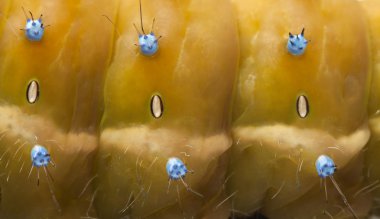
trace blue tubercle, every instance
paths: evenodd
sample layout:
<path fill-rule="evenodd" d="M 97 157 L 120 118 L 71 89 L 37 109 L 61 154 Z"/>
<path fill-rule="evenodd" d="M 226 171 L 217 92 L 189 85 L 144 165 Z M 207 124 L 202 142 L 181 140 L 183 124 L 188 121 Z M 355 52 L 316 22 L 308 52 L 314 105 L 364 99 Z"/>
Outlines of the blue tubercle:
<path fill-rule="evenodd" d="M 161 37 L 161 36 L 157 38 L 153 32 L 155 20 L 154 18 L 153 21 L 150 33 L 148 34 L 145 33 L 142 20 L 142 11 L 141 0 L 140 1 L 140 21 L 142 34 L 139 30 L 134 23 L 134 26 L 138 34 L 138 40 L 139 44 L 138 45 L 136 45 L 140 47 L 140 51 L 143 55 L 148 56 L 153 56 L 158 50 L 158 41 Z"/>
<path fill-rule="evenodd" d="M 305 51 L 307 46 L 308 42 L 309 41 L 304 38 L 304 27 L 301 32 L 301 34 L 295 35 L 289 33 L 289 36 L 287 46 L 288 52 L 292 54 L 293 55 L 298 56 L 304 54 Z"/>
<path fill-rule="evenodd" d="M 42 38 L 44 33 L 44 29 L 43 24 L 41 19 L 35 20 L 28 19 L 27 24 L 26 22 L 25 33 L 27 38 L 31 41 L 40 41 Z"/>
<path fill-rule="evenodd" d="M 42 20 L 42 15 L 38 18 L 40 19 L 35 19 L 34 20 L 33 15 L 29 10 L 30 16 L 31 14 L 31 19 L 27 17 L 27 16 L 24 9 L 23 9 L 27 20 L 26 24 L 25 29 L 21 29 L 25 31 L 26 38 L 27 37 L 30 41 L 40 41 L 42 38 L 44 34 L 44 26 Z"/>
<path fill-rule="evenodd" d="M 51 157 L 46 148 L 40 145 L 36 145 L 32 148 L 31 153 L 32 166 L 39 167 L 47 166 L 51 161 Z"/>
<path fill-rule="evenodd" d="M 318 174 L 321 178 L 325 178 L 334 174 L 336 170 L 336 166 L 334 162 L 329 156 L 325 155 L 320 155 L 316 161 L 315 163 Z"/>
<path fill-rule="evenodd" d="M 140 50 L 143 55 L 150 56 L 154 55 L 157 52 L 158 48 L 158 40 L 152 31 L 150 34 L 144 35 L 139 34 L 139 44 Z"/>
<path fill-rule="evenodd" d="M 166 170 L 168 175 L 170 179 L 175 180 L 181 179 L 182 178 L 186 175 L 188 171 L 184 163 L 180 159 L 175 157 L 170 157 L 166 165 Z"/>

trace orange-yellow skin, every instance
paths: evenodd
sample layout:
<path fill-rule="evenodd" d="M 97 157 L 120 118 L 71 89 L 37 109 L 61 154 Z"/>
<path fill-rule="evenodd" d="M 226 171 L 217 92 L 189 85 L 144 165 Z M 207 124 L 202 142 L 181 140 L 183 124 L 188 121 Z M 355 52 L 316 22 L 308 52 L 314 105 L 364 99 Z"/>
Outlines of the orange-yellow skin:
<path fill-rule="evenodd" d="M 0 179 L 1 195 L 1 205 L 0 218 L 78 218 L 86 215 L 93 190 L 89 189 L 79 199 L 79 195 L 92 175 L 93 159 L 98 143 L 98 129 L 102 113 L 103 98 L 102 94 L 106 68 L 110 59 L 110 48 L 112 41 L 112 27 L 100 15 L 104 13 L 112 13 L 115 5 L 103 0 L 94 2 L 80 1 L 24 1 L 14 0 L 0 3 L 0 108 L 0 129 L 1 135 L 0 150 L 1 158 L 0 171 L 5 176 Z M 37 143 L 45 146 L 50 152 L 52 159 L 56 164 L 56 168 L 48 167 L 54 179 L 54 190 L 63 212 L 59 214 L 51 198 L 44 172 L 40 169 L 40 184 L 37 188 L 37 172 L 35 168 L 28 180 L 28 174 L 31 167 L 30 150 Z M 42 41 L 38 42 L 27 41 L 24 32 L 19 29 L 25 27 L 26 20 L 21 7 L 33 12 L 35 18 L 42 14 L 46 28 Z M 28 104 L 26 97 L 27 84 L 32 80 L 37 80 L 40 86 L 40 96 L 36 104 Z M 97 28 L 92 28 L 95 22 Z M 94 213 L 90 208 L 90 215 Z"/>
<path fill-rule="evenodd" d="M 258 210 L 270 218 L 301 218 L 324 217 L 323 209 L 335 216 L 350 216 L 335 205 L 345 206 L 330 182 L 328 184 L 329 204 L 325 203 L 314 164 L 317 157 L 323 153 L 332 157 L 339 169 L 335 177 L 359 216 L 366 216 L 371 206 L 369 194 L 353 195 L 359 190 L 380 177 L 376 166 L 380 125 L 378 114 L 380 108 L 378 62 L 380 4 L 375 0 L 356 1 L 352 0 L 319 0 L 313 1 L 291 0 L 212 0 L 202 1 L 142 0 L 143 22 L 146 32 L 150 31 L 153 17 L 156 21 L 153 31 L 160 39 L 158 53 L 152 57 L 143 56 L 136 45 L 138 36 L 132 24 L 140 27 L 139 1 L 103 0 L 94 1 L 74 0 L 49 2 L 40 0 L 27 1 L 14 0 L 0 2 L 0 218 L 78 218 L 82 217 L 117 218 L 128 216 L 135 218 L 228 218 L 232 211 L 233 216 L 247 216 Z M 42 170 L 38 188 L 36 169 L 29 178 L 30 150 L 35 143 L 46 145 L 57 168 L 48 167 L 54 178 L 54 190 L 63 212 L 58 213 L 50 195 L 47 182 Z M 168 178 L 165 168 L 167 159 L 173 156 L 181 158 L 194 174 L 187 174 L 185 180 L 202 198 L 186 190 L 181 182 L 172 182 L 168 190 Z M 26 21 L 21 7 L 33 12 L 36 19 L 42 12 L 46 28 L 42 42 L 30 42 L 19 29 L 24 27 Z M 286 51 L 288 33 L 298 34 L 304 26 L 306 39 L 311 40 L 304 55 L 296 58 Z M 36 104 L 26 102 L 26 87 L 32 79 L 40 83 L 40 96 Z M 295 108 L 298 95 L 305 95 L 309 101 L 310 111 L 306 119 L 300 119 Z M 160 119 L 152 118 L 150 104 L 152 95 L 162 96 L 164 112 Z M 370 139 L 365 171 L 368 181 L 363 182 L 363 149 Z"/>
<path fill-rule="evenodd" d="M 107 72 L 104 93 L 105 109 L 102 123 L 97 171 L 99 175 L 99 190 L 95 203 L 101 217 L 108 218 L 117 218 L 128 214 L 134 217 L 162 217 L 166 218 L 199 217 L 216 212 L 209 210 L 220 200 L 215 198 L 224 192 L 222 187 L 227 163 L 222 156 L 230 146 L 232 141 L 228 133 L 229 123 L 229 114 L 232 101 L 232 92 L 238 65 L 238 40 L 236 23 L 228 0 L 188 1 L 177 2 L 166 0 L 158 1 L 142 1 L 143 21 L 146 32 L 150 31 L 151 23 L 154 17 L 156 21 L 153 32 L 158 36 L 162 35 L 157 53 L 152 57 L 143 56 L 136 45 L 138 36 L 132 24 L 139 26 L 139 1 L 120 1 L 116 16 L 109 16 L 115 25 L 115 40 L 113 57 Z M 181 158 L 190 170 L 194 170 L 194 174 L 188 174 L 185 179 L 192 189 L 204 195 L 204 199 L 186 190 L 180 181 L 172 181 L 168 191 L 168 176 L 165 169 L 166 161 L 173 156 Z M 164 112 L 160 119 L 152 118 L 150 106 L 151 97 L 157 94 L 162 97 Z M 123 213 L 119 212 L 130 204 L 130 207 Z M 136 200 L 131 205 L 130 197 Z"/>
<path fill-rule="evenodd" d="M 356 1 L 302 1 L 298 0 L 278 1 L 257 1 L 233 0 L 233 6 L 237 16 L 241 51 L 239 73 L 236 89 L 236 99 L 233 105 L 233 126 L 232 131 L 234 138 L 232 161 L 229 167 L 229 173 L 233 175 L 229 181 L 229 194 L 238 191 L 233 201 L 235 209 L 246 214 L 250 214 L 259 209 L 270 218 L 309 218 L 320 215 L 324 208 L 336 216 L 337 212 L 331 205 L 325 206 L 324 193 L 319 191 L 319 180 L 314 163 L 319 155 L 326 154 L 332 157 L 340 170 L 335 176 L 339 178 L 348 162 L 356 160 L 355 166 L 360 166 L 362 161 L 356 159 L 367 142 L 370 135 L 367 123 L 367 103 L 371 70 L 368 28 L 365 15 Z M 288 53 L 286 46 L 289 32 L 299 34 L 305 27 L 305 37 L 310 41 L 303 56 L 295 57 Z M 299 95 L 304 95 L 308 98 L 310 111 L 306 119 L 299 118 L 296 108 L 296 101 Z M 353 180 L 362 173 L 353 171 L 348 173 L 355 177 L 349 182 L 341 181 L 351 201 L 353 193 L 348 187 L 360 187 L 360 181 Z M 343 204 L 339 196 L 333 197 L 333 187 L 329 184 L 330 203 Z M 366 214 L 368 209 L 355 209 L 361 214 Z"/>
<path fill-rule="evenodd" d="M 373 71 L 371 83 L 371 88 L 368 107 L 369 115 L 369 121 L 371 132 L 371 138 L 367 146 L 369 148 L 366 152 L 366 169 L 364 170 L 366 173 L 367 184 L 374 183 L 379 179 L 380 175 L 380 170 L 378 166 L 379 162 L 379 157 L 380 153 L 379 149 L 380 145 L 378 140 L 380 136 L 380 65 L 379 67 L 380 60 L 380 55 L 379 51 L 380 47 L 380 2 L 372 0 L 368 0 L 360 2 L 365 11 L 370 29 L 371 49 L 372 55 L 371 60 L 373 64 Z M 379 215 L 379 209 L 375 206 L 377 206 L 377 199 L 379 198 L 380 194 L 378 190 L 374 190 L 373 192 L 372 206 L 372 210 L 373 214 Z"/>

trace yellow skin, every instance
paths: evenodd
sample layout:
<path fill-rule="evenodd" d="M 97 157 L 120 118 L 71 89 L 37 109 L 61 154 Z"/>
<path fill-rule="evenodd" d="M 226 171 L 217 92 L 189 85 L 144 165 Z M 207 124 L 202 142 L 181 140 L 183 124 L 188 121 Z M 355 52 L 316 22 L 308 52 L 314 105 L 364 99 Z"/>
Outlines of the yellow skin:
<path fill-rule="evenodd" d="M 0 85 L 2 104 L 1 124 L 2 142 L 1 152 L 4 156 L 1 168 L 6 175 L 2 179 L 2 216 L 23 218 L 58 217 L 57 211 L 49 194 L 46 180 L 41 172 L 41 186 L 36 190 L 36 173 L 27 181 L 30 148 L 36 143 L 46 146 L 57 166 L 54 170 L 50 168 L 53 176 L 56 196 L 63 210 L 59 217 L 70 218 L 82 216 L 96 216 L 91 208 L 91 199 L 97 193 L 96 204 L 101 215 L 110 215 L 107 211 L 124 205 L 130 192 L 140 187 L 133 185 L 134 175 L 111 179 L 127 190 L 116 194 L 121 197 L 115 206 L 103 205 L 98 197 L 106 196 L 117 200 L 112 191 L 103 185 L 103 170 L 108 174 L 122 174 L 124 169 L 134 169 L 137 152 L 145 162 L 151 162 L 159 155 L 154 172 L 147 176 L 152 179 L 151 196 L 157 197 L 157 192 L 167 197 L 152 205 L 154 198 L 146 201 L 147 208 L 135 207 L 134 215 L 150 214 L 157 209 L 173 205 L 178 197 L 174 181 L 170 194 L 166 196 L 167 180 L 164 163 L 169 156 L 185 156 L 180 152 L 186 152 L 192 157 L 184 159 L 189 167 L 197 173 L 185 180 L 193 187 L 204 193 L 205 199 L 195 197 L 180 186 L 180 204 L 191 214 L 206 214 L 202 208 L 213 197 L 223 193 L 222 184 L 226 167 L 219 164 L 219 156 L 227 150 L 232 141 L 227 133 L 229 110 L 231 106 L 232 89 L 237 67 L 238 47 L 237 30 L 228 1 L 218 2 L 218 9 L 213 7 L 217 2 L 212 0 L 201 8 L 197 7 L 201 2 L 183 2 L 179 5 L 165 1 L 144 5 L 144 21 L 152 22 L 153 15 L 157 18 L 156 33 L 164 36 L 158 54 L 152 59 L 141 56 L 134 44 L 137 40 L 137 34 L 132 28 L 139 20 L 137 1 L 130 4 L 118 1 L 110 2 L 85 3 L 67 2 L 49 4 L 39 1 L 23 5 L 18 0 L 1 5 L 1 49 L 0 53 L 2 80 Z M 97 144 L 99 120 L 102 112 L 104 74 L 108 74 L 104 95 L 106 103 L 101 135 L 100 157 L 113 151 L 124 152 L 126 143 L 133 144 L 125 156 L 120 168 L 108 168 L 104 165 L 98 166 L 99 184 L 92 183 L 82 197 L 78 197 L 89 180 L 98 173 L 91 171 L 92 161 Z M 42 11 L 48 26 L 42 42 L 30 43 L 20 34 L 16 25 L 26 23 L 20 6 L 32 11 Z M 159 121 L 150 116 L 149 101 L 154 92 L 159 92 L 164 99 L 165 114 Z M 26 88 L 29 80 L 37 80 L 40 85 L 40 97 L 36 104 L 30 105 L 25 98 Z M 138 151 L 139 146 L 145 146 L 149 141 L 159 145 L 154 151 Z M 134 136 L 134 130 L 141 130 L 140 134 L 151 135 L 151 140 Z M 174 216 L 182 215 L 176 203 L 172 211 Z M 104 18 L 103 13 L 114 20 L 116 29 Z M 21 161 L 12 158 L 21 144 L 18 154 L 22 154 Z M 218 62 L 197 58 L 203 57 L 212 57 Z M 198 200 L 191 205 L 186 202 L 194 198 Z M 209 186 L 202 185 L 206 178 Z M 13 187 L 12 181 L 21 187 Z M 132 137 L 125 135 L 124 128 Z M 96 28 L 91 28 L 93 23 L 97 24 Z M 131 81 L 136 83 L 135 87 L 131 86 Z M 15 145 L 8 151 L 8 145 Z M 173 15 L 179 19 L 170 19 Z M 220 211 L 211 212 L 217 215 Z M 197 57 L 196 63 L 192 57 Z M 13 204 L 20 203 L 21 207 Z M 214 190 L 207 189 L 214 186 Z"/>
<path fill-rule="evenodd" d="M 365 9 L 365 14 L 356 1 L 346 0 L 335 1 L 213 0 L 174 1 L 168 0 L 143 1 L 143 21 L 146 32 L 150 30 L 153 18 L 157 18 L 154 33 L 163 37 L 159 42 L 159 52 L 152 57 L 144 57 L 135 45 L 139 40 L 132 24 L 140 25 L 138 1 L 80 1 L 74 0 L 53 2 L 12 0 L 0 3 L 0 181 L 1 203 L 0 218 L 78 218 L 82 216 L 117 218 L 124 216 L 156 218 L 227 218 L 232 208 L 235 216 L 248 215 L 258 209 L 270 218 L 303 218 L 320 217 L 324 210 L 337 217 L 346 215 L 334 205 L 344 206 L 341 198 L 328 183 L 329 203 L 326 203 L 314 165 L 316 159 L 322 152 L 332 157 L 339 167 L 336 178 L 359 216 L 367 215 L 370 199 L 362 194 L 353 199 L 353 194 L 369 182 L 362 182 L 362 150 L 371 136 L 367 121 L 367 100 L 369 97 L 370 127 L 375 136 L 370 143 L 368 162 L 373 165 L 377 159 L 379 127 L 379 76 L 376 66 L 370 85 L 371 59 L 377 64 L 379 2 L 367 0 L 360 3 Z M 52 200 L 44 174 L 40 170 L 41 186 L 37 187 L 36 169 L 27 179 L 30 168 L 30 151 L 35 142 L 46 146 L 57 166 L 49 168 L 54 178 L 54 190 L 63 211 L 59 214 Z M 171 155 L 181 158 L 194 173 L 186 176 L 185 181 L 196 191 L 202 194 L 202 198 L 186 190 L 181 182 L 172 182 L 168 191 L 168 177 L 165 169 L 166 161 Z M 42 12 L 47 26 L 42 42 L 29 42 L 20 30 L 25 24 L 22 6 L 38 17 Z M 286 52 L 288 32 L 299 33 L 304 26 L 306 39 L 311 40 L 303 56 L 295 57 Z M 32 79 L 40 83 L 40 97 L 36 104 L 30 105 L 26 100 L 26 86 Z M 164 115 L 159 119 L 153 119 L 150 109 L 151 96 L 160 94 L 164 105 Z M 299 118 L 295 108 L 297 97 L 302 94 L 307 96 L 311 111 L 306 119 Z M 369 166 L 370 174 L 369 183 L 379 178 L 378 168 Z M 123 214 L 119 213 L 127 204 L 128 208 Z M 103 15 L 107 15 L 112 21 L 112 25 Z"/>
<path fill-rule="evenodd" d="M 98 142 L 98 128 L 102 114 L 101 107 L 104 76 L 110 53 L 108 49 L 112 39 L 112 29 L 98 13 L 112 13 L 113 5 L 104 0 L 91 3 L 83 3 L 76 1 L 63 1 L 52 4 L 45 1 L 8 1 L 0 6 L 0 72 L 2 79 L 0 83 L 0 113 L 1 117 L 0 126 L 1 137 L 0 148 L 1 160 L 0 171 L 3 176 L 0 180 L 2 207 L 0 213 L 0 218 L 55 218 L 59 215 L 50 195 L 45 175 L 41 168 L 40 173 L 40 184 L 37 188 L 37 172 L 35 168 L 28 180 L 28 174 L 31 166 L 30 151 L 35 143 L 43 145 L 48 149 L 55 164 L 56 168 L 48 167 L 54 179 L 54 191 L 63 210 L 58 218 L 78 218 L 86 214 L 92 192 L 87 190 L 82 197 L 77 198 L 92 175 L 92 162 Z M 42 12 L 48 26 L 41 42 L 29 42 L 20 30 L 26 23 L 21 7 L 34 12 L 36 17 Z M 37 80 L 40 85 L 40 98 L 33 106 L 26 101 L 27 84 L 32 80 Z M 91 27 L 93 22 L 97 23 L 97 29 Z M 104 31 L 96 37 L 99 29 Z M 105 4 L 100 9 L 97 4 Z"/>
<path fill-rule="evenodd" d="M 129 214 L 133 217 L 156 217 L 176 218 L 207 215 L 210 208 L 215 207 L 211 200 L 223 193 L 224 176 L 227 162 L 219 157 L 230 147 L 232 141 L 228 133 L 229 123 L 229 111 L 232 100 L 232 93 L 238 58 L 238 43 L 237 30 L 230 4 L 227 0 L 191 1 L 177 2 L 162 0 L 151 2 L 143 2 L 143 20 L 146 33 L 150 30 L 152 19 L 156 18 L 154 34 L 163 36 L 159 43 L 159 51 L 152 57 L 143 56 L 134 44 L 139 38 L 133 27 L 133 22 L 139 27 L 139 10 L 138 1 L 121 1 L 116 16 L 109 18 L 115 22 L 115 41 L 113 58 L 108 69 L 104 92 L 105 110 L 102 122 L 98 162 L 97 166 L 99 191 L 95 203 L 101 217 L 108 218 L 117 218 Z M 185 180 L 194 190 L 204 195 L 204 199 L 186 190 L 180 181 L 172 182 L 168 191 L 168 177 L 165 168 L 168 158 L 173 156 L 181 158 L 194 173 L 188 173 Z M 159 120 L 152 117 L 150 107 L 151 96 L 159 94 L 163 101 L 164 114 Z M 122 214 L 118 213 L 128 204 L 132 206 Z"/>
<path fill-rule="evenodd" d="M 326 154 L 332 157 L 342 172 L 349 161 L 354 161 L 369 139 L 370 134 L 367 122 L 367 103 L 370 73 L 370 57 L 368 29 L 364 14 L 356 1 L 302 1 L 298 0 L 278 1 L 251 1 L 233 0 L 233 5 L 238 21 L 241 52 L 239 74 L 233 111 L 233 126 L 232 131 L 234 139 L 232 162 L 229 167 L 229 172 L 232 176 L 229 182 L 229 195 L 237 191 L 233 201 L 235 210 L 244 214 L 250 214 L 261 207 L 262 212 L 270 218 L 309 218 L 320 215 L 324 209 L 336 216 L 338 211 L 325 204 L 324 193 L 319 191 L 319 180 L 314 163 L 320 154 Z M 305 27 L 305 37 L 311 40 L 304 55 L 297 57 L 290 55 L 285 48 L 289 32 L 298 33 Z M 304 119 L 299 117 L 296 110 L 296 100 L 299 95 L 306 95 L 309 101 L 310 114 Z M 354 177 L 348 183 L 340 182 L 346 189 L 350 199 L 353 192 L 345 187 L 359 186 L 360 182 L 353 180 L 362 173 L 352 171 L 347 173 Z M 330 203 L 343 204 L 339 196 L 334 195 L 333 187 L 329 183 Z M 366 210 L 355 209 L 360 213 L 366 214 Z M 344 174 L 337 173 L 338 180 Z"/>
<path fill-rule="evenodd" d="M 369 100 L 369 123 L 372 135 L 370 141 L 368 145 L 366 165 L 366 171 L 367 183 L 365 184 L 370 184 L 375 182 L 379 179 L 380 175 L 380 169 L 378 168 L 379 156 L 380 152 L 379 149 L 380 145 L 378 140 L 380 136 L 380 65 L 379 67 L 380 59 L 380 55 L 379 51 L 380 45 L 380 2 L 373 0 L 366 0 L 366 1 L 359 2 L 364 9 L 367 17 L 370 29 L 371 47 L 373 67 L 372 81 L 371 86 L 371 90 Z M 373 195 L 373 207 L 372 211 L 377 215 L 380 213 L 378 207 L 377 209 L 378 204 L 376 200 L 380 197 L 380 194 L 378 190 L 374 190 Z"/>

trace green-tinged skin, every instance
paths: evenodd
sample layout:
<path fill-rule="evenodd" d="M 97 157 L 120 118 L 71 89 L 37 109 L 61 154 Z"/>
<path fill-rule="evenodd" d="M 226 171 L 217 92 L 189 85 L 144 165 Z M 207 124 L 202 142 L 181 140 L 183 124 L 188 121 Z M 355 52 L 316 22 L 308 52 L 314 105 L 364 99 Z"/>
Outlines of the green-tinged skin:
<path fill-rule="evenodd" d="M 236 88 L 236 99 L 233 106 L 233 126 L 232 131 L 234 138 L 232 161 L 229 167 L 229 173 L 233 175 L 229 181 L 229 194 L 238 191 L 233 200 L 234 208 L 239 212 L 250 214 L 259 209 L 270 218 L 311 218 L 320 214 L 326 208 L 323 193 L 319 189 L 319 179 L 314 163 L 319 155 L 326 154 L 332 157 L 340 170 L 336 177 L 340 177 L 348 162 L 355 160 L 358 167 L 363 161 L 356 158 L 368 140 L 370 135 L 367 123 L 367 104 L 370 75 L 370 57 L 368 29 L 365 15 L 356 1 L 302 1 L 298 0 L 276 1 L 258 1 L 232 1 L 238 18 L 241 51 L 239 77 Z M 286 47 L 289 32 L 299 34 L 305 27 L 305 38 L 310 40 L 304 55 L 296 57 L 288 53 Z M 300 118 L 296 109 L 297 98 L 301 95 L 305 95 L 309 103 L 309 113 L 306 118 Z M 360 181 L 340 181 L 344 188 L 360 187 Z M 330 202 L 343 205 L 342 199 L 331 192 Z M 367 210 L 365 206 L 355 207 L 359 215 L 365 215 Z M 347 194 L 351 202 L 353 193 L 350 189 Z M 362 173 L 358 171 L 352 176 L 359 177 Z M 329 191 L 333 190 L 331 182 L 328 187 Z"/>

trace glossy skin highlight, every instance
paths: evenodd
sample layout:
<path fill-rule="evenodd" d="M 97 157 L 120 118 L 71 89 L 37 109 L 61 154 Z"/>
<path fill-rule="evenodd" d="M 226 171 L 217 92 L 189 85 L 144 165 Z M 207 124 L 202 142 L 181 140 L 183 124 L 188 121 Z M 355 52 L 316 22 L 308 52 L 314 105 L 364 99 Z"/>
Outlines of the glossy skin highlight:
<path fill-rule="evenodd" d="M 219 192 L 224 182 L 222 177 L 225 173 L 226 157 L 223 156 L 231 145 L 231 140 L 228 134 L 229 120 L 229 109 L 232 103 L 232 90 L 236 74 L 238 55 L 237 30 L 230 2 L 226 0 L 209 0 L 205 2 L 200 0 L 179 2 L 163 0 L 147 1 L 144 5 L 144 20 L 151 22 L 155 16 L 157 29 L 165 38 L 160 43 L 158 52 L 151 58 L 144 57 L 138 48 L 131 43 L 136 37 L 136 31 L 130 31 L 133 24 L 139 22 L 139 1 L 121 1 L 118 10 L 118 19 L 110 17 L 119 33 L 115 40 L 115 49 L 107 74 L 104 91 L 105 104 L 100 133 L 100 142 L 97 169 L 99 190 L 94 202 L 100 217 L 107 218 L 120 218 L 120 211 L 125 208 L 131 193 L 135 196 L 140 193 L 139 198 L 121 216 L 161 218 L 170 217 L 181 218 L 185 213 L 188 217 L 223 212 L 225 218 L 229 216 L 226 205 L 213 211 L 211 202 L 216 202 L 223 199 L 224 194 Z M 189 187 L 179 185 L 179 196 L 176 188 L 168 189 L 168 174 L 166 170 L 166 163 L 170 157 L 182 157 L 185 153 L 190 156 L 186 158 L 186 165 L 194 170 L 194 174 L 186 178 L 186 182 L 191 188 L 204 196 L 203 198 L 188 191 Z M 165 111 L 164 116 L 157 118 L 152 114 L 151 101 L 154 94 L 159 94 L 162 100 L 162 106 Z M 208 57 L 213 57 L 218 63 L 199 58 L 199 54 Z M 209 203 L 208 207 L 204 207 L 205 203 Z M 221 22 L 224 25 L 214 25 Z"/>
<path fill-rule="evenodd" d="M 253 209 L 261 208 L 261 213 L 270 218 L 318 217 L 325 207 L 324 199 L 319 197 L 319 180 L 315 168 L 315 160 L 322 154 L 331 155 L 342 171 L 337 172 L 336 177 L 350 173 L 353 177 L 350 185 L 352 189 L 363 184 L 360 177 L 360 156 L 364 147 L 370 138 L 370 132 L 367 121 L 367 104 L 371 69 L 370 62 L 371 58 L 367 20 L 357 1 L 312 1 L 288 0 L 281 2 L 273 0 L 232 0 L 239 27 L 240 41 L 240 61 L 239 76 L 235 89 L 235 100 L 232 112 L 233 125 L 232 130 L 234 141 L 229 172 L 232 176 L 228 181 L 230 195 L 236 191 L 245 191 L 234 196 L 234 208 L 249 215 L 254 214 Z M 289 38 L 289 31 L 300 31 L 305 26 L 305 37 L 310 36 L 313 43 L 307 46 L 306 52 L 299 56 L 293 56 L 287 49 L 287 42 Z M 297 98 L 301 95 L 308 96 L 308 116 L 302 119 L 297 112 Z M 366 215 L 369 207 L 357 199 L 352 202 L 359 215 Z M 354 193 L 346 192 L 349 200 Z M 272 199 L 278 190 L 282 191 Z M 301 172 L 295 171 L 301 167 Z M 337 197 L 336 202 L 342 202 Z M 343 181 L 342 188 L 347 182 Z M 355 166 L 353 159 L 357 159 Z"/>
<path fill-rule="evenodd" d="M 236 38 L 238 31 L 233 27 L 237 17 L 231 15 L 225 1 L 150 1 L 146 8 L 148 20 L 157 15 L 159 32 L 165 36 L 158 51 L 157 37 L 139 33 L 138 46 L 136 33 L 130 29 L 137 20 L 137 1 L 110 1 L 92 3 L 88 1 L 73 1 L 50 3 L 35 1 L 33 10 L 49 8 L 51 22 L 60 28 L 49 29 L 40 43 L 30 43 L 19 31 L 16 38 L 4 22 L 0 23 L 0 64 L 2 77 L 0 83 L 0 136 L 0 153 L 5 154 L 0 169 L 7 177 L 0 178 L 2 201 L 0 217 L 9 218 L 16 214 L 21 218 L 78 218 L 82 217 L 107 218 L 134 217 L 167 218 L 228 218 L 231 208 L 248 216 L 259 207 L 270 218 L 318 217 L 326 205 L 324 199 L 314 196 L 319 190 L 315 161 L 320 154 L 330 154 L 342 169 L 336 177 L 345 177 L 346 173 L 353 174 L 352 187 L 345 191 L 352 195 L 360 178 L 347 164 L 360 167 L 354 159 L 369 137 L 364 107 L 366 103 L 367 52 L 366 29 L 358 9 L 348 0 L 343 8 L 338 1 L 248 1 L 241 6 L 249 11 L 233 13 L 239 17 L 240 49 Z M 53 172 L 58 197 L 63 206 L 64 215 L 57 216 L 46 186 L 35 187 L 35 180 L 26 180 L 25 168 L 33 157 L 29 150 L 35 134 L 53 154 L 58 167 Z M 307 33 L 317 38 L 304 54 L 295 58 L 287 50 L 287 32 L 303 26 L 306 22 Z M 185 180 L 205 197 L 201 199 L 180 186 L 167 191 L 168 178 L 181 180 L 188 171 L 185 165 L 178 174 L 173 171 L 174 165 L 185 164 L 178 157 L 189 155 L 185 162 L 196 172 Z M 25 87 L 28 81 L 35 78 L 41 81 L 41 98 L 33 106 L 25 101 Z M 159 92 L 164 101 L 165 116 L 155 118 L 149 106 L 151 96 Z M 296 97 L 304 93 L 310 101 L 310 113 L 302 120 L 296 112 Z M 114 37 L 112 28 L 98 16 L 105 13 L 112 17 L 121 34 Z M 15 19 L 22 1 L 14 0 L 8 17 L 11 23 L 23 23 Z M 332 173 L 332 166 L 323 172 L 323 161 L 319 162 L 324 177 Z M 219 209 L 226 209 L 222 216 L 208 216 Z M 15 149 L 20 147 L 21 158 L 12 159 Z M 337 144 L 345 153 L 327 148 Z M 231 154 L 233 158 L 226 175 L 227 160 Z M 339 9 L 346 19 L 335 19 Z M 333 203 L 342 204 L 334 199 L 334 191 L 329 190 Z M 373 180 L 377 179 L 374 166 L 371 170 Z M 0 12 L 8 8 L 7 4 L 0 4 Z M 284 13 L 282 22 L 277 20 L 276 15 Z M 35 150 L 36 165 L 45 166 L 46 161 L 38 163 Z M 236 64 L 241 53 L 241 66 L 237 69 Z M 230 120 L 231 109 L 233 116 L 232 135 Z M 341 29 L 343 21 L 352 25 Z M 346 14 L 355 14 L 355 22 Z M 358 53 L 353 62 L 348 57 Z M 100 28 L 104 33 L 95 38 Z M 345 188 L 351 185 L 340 180 Z M 270 16 L 269 10 L 275 11 L 275 16 Z M 294 15 L 301 17 L 300 21 L 294 19 Z M 214 59 L 199 59 L 200 54 L 207 58 Z M 17 201 L 21 206 L 13 206 Z M 15 146 L 7 151 L 9 145 Z"/>
<path fill-rule="evenodd" d="M 101 117 L 103 84 L 112 37 L 112 28 L 99 14 L 112 14 L 116 5 L 106 0 L 93 2 L 85 1 L 64 1 L 58 2 L 13 0 L 0 3 L 0 64 L 1 68 L 0 95 L 0 131 L 2 137 L 0 143 L 0 154 L 4 155 L 0 165 L 0 172 L 6 176 L 0 179 L 1 195 L 1 205 L 0 218 L 58 218 L 65 219 L 85 217 L 93 191 L 88 189 L 79 197 L 86 184 L 91 178 L 98 136 L 97 132 Z M 37 42 L 30 42 L 19 28 L 24 26 L 26 20 L 20 8 L 24 7 L 33 11 L 44 11 L 44 15 L 54 27 L 45 32 L 41 40 Z M 61 206 L 63 215 L 58 213 L 48 185 L 48 178 L 44 177 L 44 166 L 38 167 L 33 165 L 33 170 L 29 176 L 31 168 L 31 151 L 36 141 L 37 136 L 39 144 L 44 146 L 52 156 L 56 168 L 48 168 L 54 179 L 54 193 Z M 29 82 L 33 80 L 39 81 L 39 99 L 31 105 L 26 94 Z M 89 211 L 89 216 L 97 217 L 92 205 Z M 40 173 L 40 186 L 35 185 L 38 180 L 38 169 Z M 97 28 L 88 28 L 95 24 Z M 37 165 L 46 163 L 33 162 Z M 100 28 L 103 34 L 98 35 Z"/>

